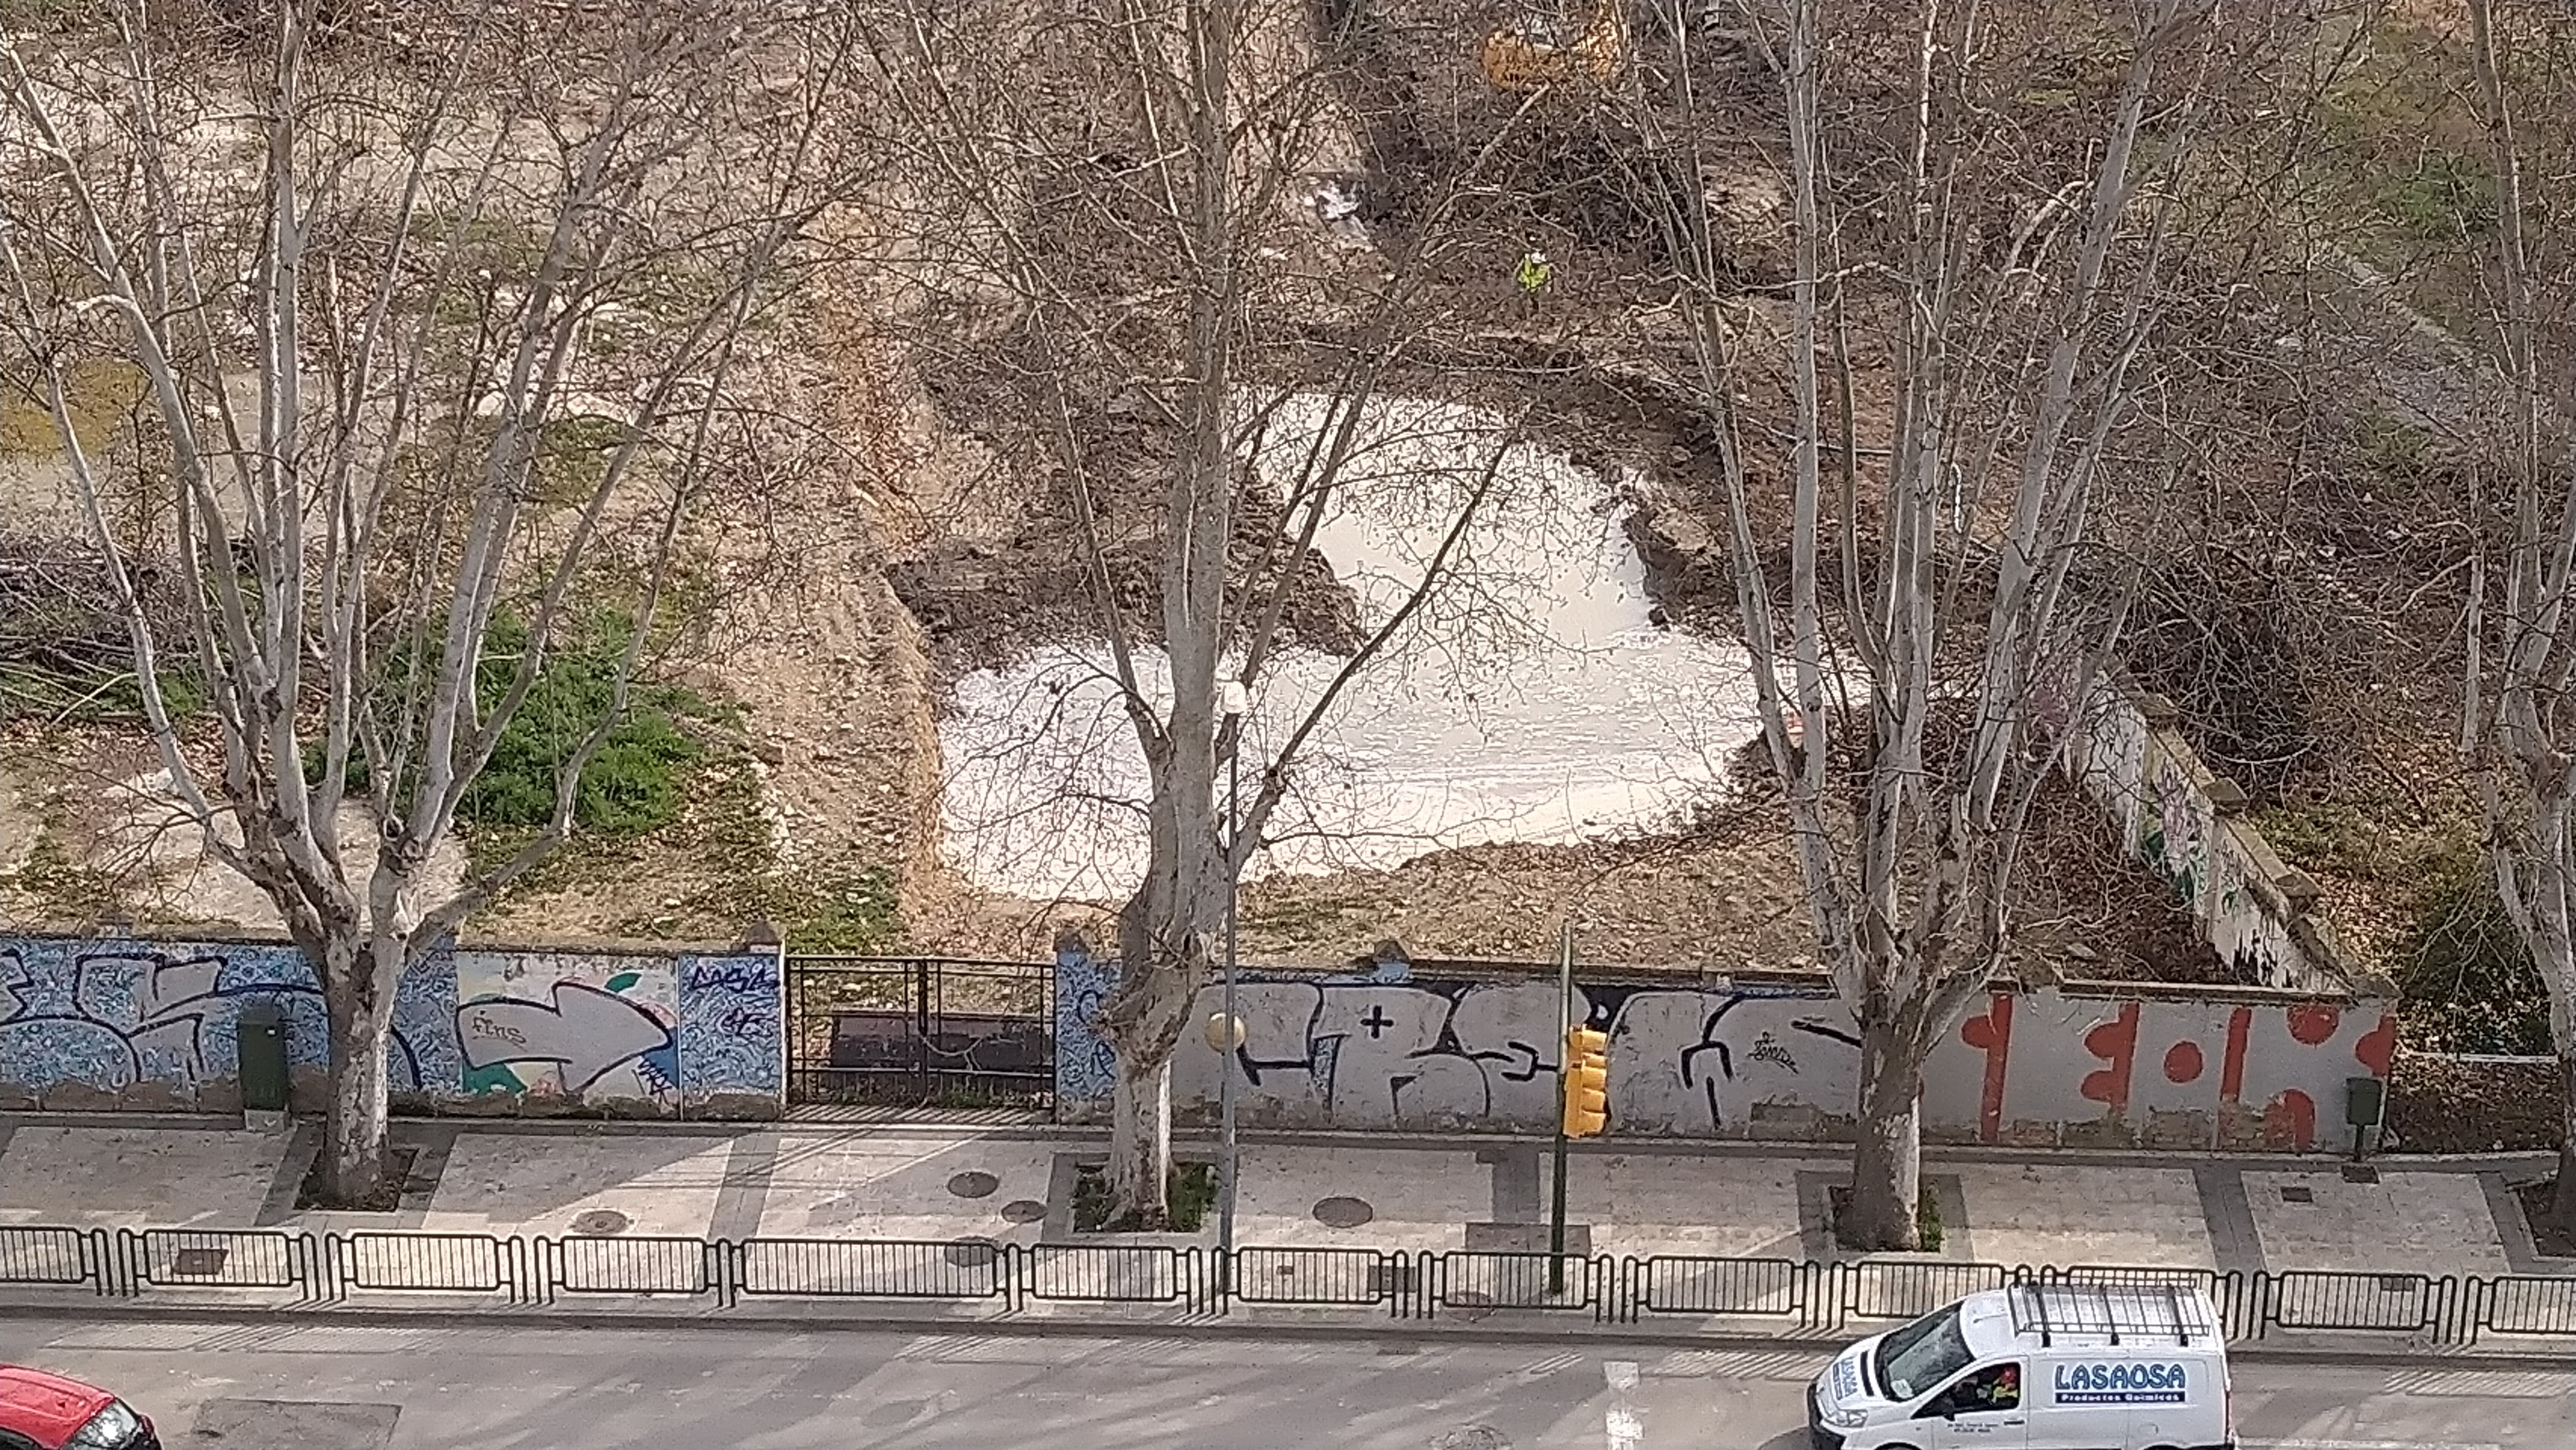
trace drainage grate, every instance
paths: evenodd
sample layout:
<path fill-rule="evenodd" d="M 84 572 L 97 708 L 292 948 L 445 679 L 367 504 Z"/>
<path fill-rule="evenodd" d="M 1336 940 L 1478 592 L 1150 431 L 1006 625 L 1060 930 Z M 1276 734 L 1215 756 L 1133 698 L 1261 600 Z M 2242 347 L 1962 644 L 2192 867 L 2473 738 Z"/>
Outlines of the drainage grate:
<path fill-rule="evenodd" d="M 2305 1185 L 2283 1186 L 2280 1191 L 2282 1199 L 2285 1203 L 2300 1204 L 2314 1204 L 2313 1188 Z"/>
<path fill-rule="evenodd" d="M 2419 1281 L 2416 1276 L 2401 1274 L 2383 1274 L 2378 1276 L 2378 1286 L 2381 1292 L 2388 1294 L 2404 1294 L 2414 1292 L 2418 1286 Z"/>
<path fill-rule="evenodd" d="M 223 1274 L 230 1250 L 223 1247 L 187 1247 L 174 1250 L 168 1272 L 175 1277 L 217 1277 Z"/>
<path fill-rule="evenodd" d="M 2346 1164 L 2341 1171 L 2343 1181 L 2358 1184 L 2375 1184 L 2381 1181 L 2379 1170 L 2374 1166 L 2362 1164 Z"/>
<path fill-rule="evenodd" d="M 982 1268 L 993 1264 L 1001 1255 L 1001 1247 L 997 1241 L 981 1237 L 969 1237 L 950 1242 L 943 1248 L 943 1256 L 948 1263 L 959 1268 L 971 1269 Z"/>
<path fill-rule="evenodd" d="M 1393 1294 L 1412 1294 L 1418 1290 L 1418 1266 L 1410 1263 L 1394 1263 L 1382 1262 L 1372 1266 L 1371 1281 L 1372 1292 L 1381 1296 Z"/>

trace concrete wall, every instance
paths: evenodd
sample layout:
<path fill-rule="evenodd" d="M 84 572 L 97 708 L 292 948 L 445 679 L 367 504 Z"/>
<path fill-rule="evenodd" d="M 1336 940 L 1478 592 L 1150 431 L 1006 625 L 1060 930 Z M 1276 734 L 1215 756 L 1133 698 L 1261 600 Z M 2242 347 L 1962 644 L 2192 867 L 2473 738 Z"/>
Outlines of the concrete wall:
<path fill-rule="evenodd" d="M 2388 1073 L 2395 1022 L 2379 1003 L 2249 989 L 1999 991 L 1937 1051 L 1925 1075 L 1927 1133 L 1942 1140 L 2032 1144 L 2157 1145 L 2308 1150 L 2340 1147 L 2345 1080 Z M 1237 997 L 1249 1038 L 1235 1065 L 1241 1120 L 1270 1128 L 1543 1131 L 1553 1122 L 1560 1062 L 1553 974 L 1429 977 L 1399 962 L 1349 975 L 1242 974 Z M 1846 1136 L 1857 1089 L 1856 1031 L 1823 978 L 1672 985 L 1578 979 L 1578 1013 L 1609 1036 L 1613 1132 L 1677 1137 L 1830 1138 Z M 1070 948 L 1058 955 L 1057 1088 L 1059 1118 L 1094 1122 L 1104 1116 L 1113 1063 L 1089 1024 L 1118 969 Z M 1220 986 L 1202 992 L 1174 1066 L 1175 1114 L 1188 1121 L 1213 1118 L 1222 1063 L 1196 1026 L 1223 1009 Z"/>
<path fill-rule="evenodd" d="M 2251 822 L 2240 816 L 2246 797 L 2234 782 L 2209 770 L 2176 729 L 2177 714 L 2170 703 L 2116 676 L 2096 683 L 2073 727 L 2063 764 L 2071 777 L 2100 807 L 2126 847 L 2156 871 L 2190 907 L 2204 940 L 2245 980 L 2294 990 L 2329 993 L 2355 990 L 2365 976 L 2339 945 L 2330 923 L 2317 908 L 2318 888 L 2312 879 L 2283 863 Z"/>
<path fill-rule="evenodd" d="M 664 952 L 442 949 L 417 964 L 398 985 L 391 1067 L 394 1095 L 402 1106 L 495 1113 L 603 1112 L 636 1116 L 775 1116 L 782 1108 L 784 1079 L 781 958 L 775 949 Z M 315 975 L 295 948 L 267 943 L 0 936 L 0 1107 L 235 1109 L 239 1104 L 237 1018 L 242 1002 L 269 998 L 283 1005 L 298 1107 L 319 1107 L 329 1052 L 323 1003 Z"/>

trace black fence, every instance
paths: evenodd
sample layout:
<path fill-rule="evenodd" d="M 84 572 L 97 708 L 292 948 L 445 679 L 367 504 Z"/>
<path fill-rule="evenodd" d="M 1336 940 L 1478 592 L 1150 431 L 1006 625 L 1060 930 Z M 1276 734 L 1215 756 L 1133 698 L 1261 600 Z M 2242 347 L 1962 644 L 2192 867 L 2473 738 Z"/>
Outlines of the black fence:
<path fill-rule="evenodd" d="M 954 1107 L 1048 1107 L 1054 1099 L 1053 966 L 1047 963 L 916 958 L 791 956 L 785 960 L 790 1104 L 936 1105 Z"/>
<path fill-rule="evenodd" d="M 0 1226 L 0 1283 L 171 1301 L 198 1290 L 263 1291 L 304 1303 L 400 1304 L 405 1296 L 459 1296 L 499 1305 L 544 1305 L 608 1295 L 727 1309 L 752 1301 L 894 1301 L 1010 1314 L 1048 1306 L 1144 1306 L 1200 1314 L 1303 1309 L 1357 1311 L 1396 1320 L 1483 1319 L 1505 1312 L 1538 1323 L 1618 1325 L 1722 1321 L 1717 1327 L 1794 1337 L 1890 1324 L 1934 1310 L 1970 1292 L 2026 1281 L 2196 1287 L 2209 1292 L 2230 1340 L 2259 1340 L 2278 1331 L 2388 1335 L 2393 1346 L 2468 1345 L 2491 1336 L 2576 1337 L 2576 1276 L 2458 1276 L 2340 1271 L 2225 1272 L 2108 1266 L 2038 1267 L 1932 1260 L 1833 1263 L 1687 1256 L 1552 1257 L 1543 1253 L 1250 1246 L 1228 1256 L 1198 1247 L 1131 1243 L 1020 1245 L 987 1240 L 689 1239 L 662 1237 L 532 1238 L 401 1231 L 187 1230 Z"/>

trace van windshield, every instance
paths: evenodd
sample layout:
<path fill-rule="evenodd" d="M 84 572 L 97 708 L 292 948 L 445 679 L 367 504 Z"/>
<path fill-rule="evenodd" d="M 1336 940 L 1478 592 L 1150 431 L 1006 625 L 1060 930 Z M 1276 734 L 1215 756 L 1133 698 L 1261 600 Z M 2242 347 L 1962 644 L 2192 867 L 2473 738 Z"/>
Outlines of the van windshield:
<path fill-rule="evenodd" d="M 1947 1380 L 1972 1360 L 1960 1328 L 1958 1307 L 1954 1305 L 1889 1333 L 1881 1342 L 1874 1365 L 1888 1400 L 1907 1402 Z"/>

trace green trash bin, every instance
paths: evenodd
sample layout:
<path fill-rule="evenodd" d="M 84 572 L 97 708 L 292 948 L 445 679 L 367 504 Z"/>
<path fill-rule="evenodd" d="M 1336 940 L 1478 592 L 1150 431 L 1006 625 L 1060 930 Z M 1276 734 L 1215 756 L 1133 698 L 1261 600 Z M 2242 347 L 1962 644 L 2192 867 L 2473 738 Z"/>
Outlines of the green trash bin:
<path fill-rule="evenodd" d="M 238 1079 L 245 1118 L 256 1121 L 260 1115 L 281 1119 L 288 1106 L 288 1062 L 283 1009 L 273 1000 L 252 1000 L 241 1006 L 238 1018 Z"/>
<path fill-rule="evenodd" d="M 2346 1122 L 2353 1132 L 2353 1156 L 2357 1159 L 2363 1156 L 2368 1134 L 2383 1127 L 2385 1104 L 2385 1083 L 2378 1078 L 2355 1076 L 2346 1079 Z"/>

